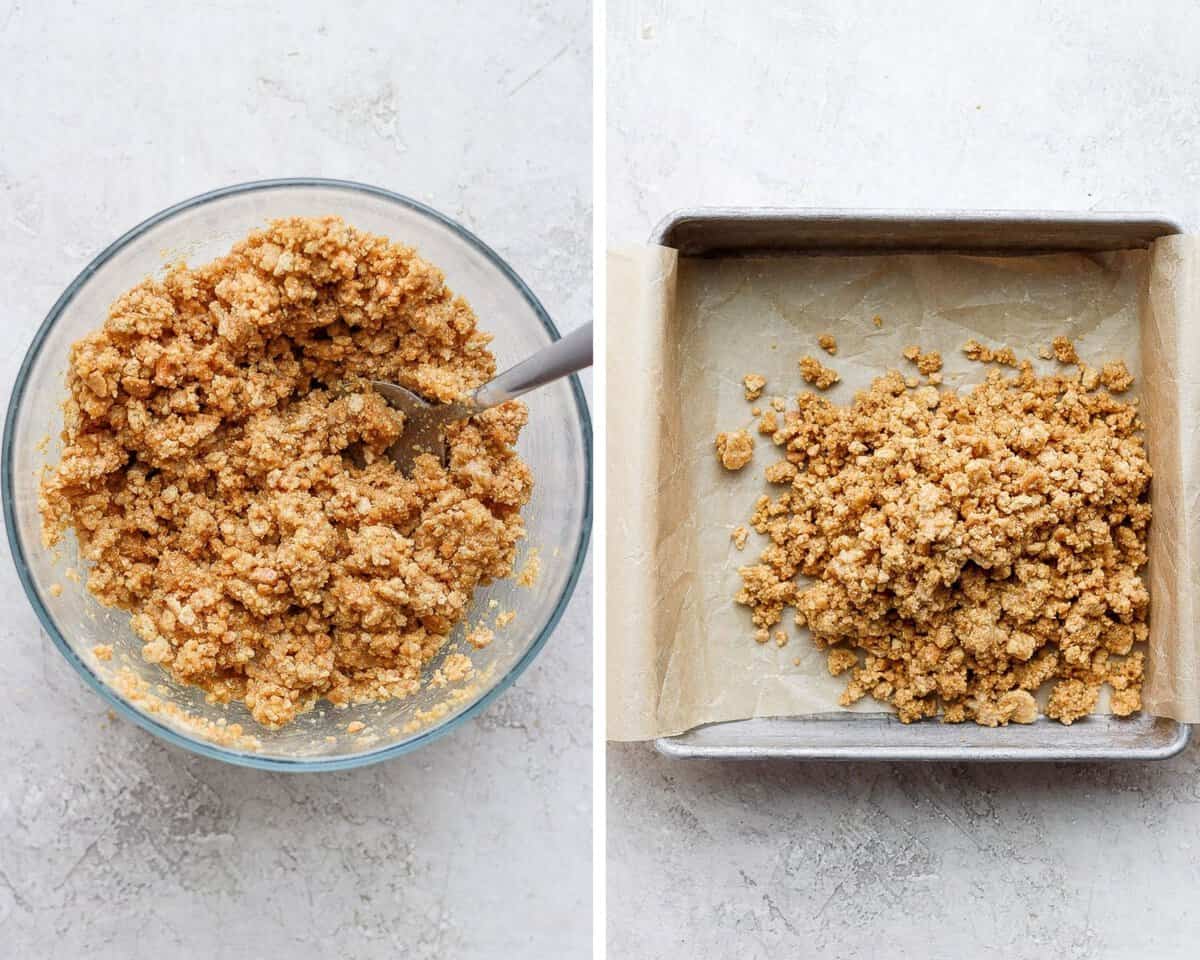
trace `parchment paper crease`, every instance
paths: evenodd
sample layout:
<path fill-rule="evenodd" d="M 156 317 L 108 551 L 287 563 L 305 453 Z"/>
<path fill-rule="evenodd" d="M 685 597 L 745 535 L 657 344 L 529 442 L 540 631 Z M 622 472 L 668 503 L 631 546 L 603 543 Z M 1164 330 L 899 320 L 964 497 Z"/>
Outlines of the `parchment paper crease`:
<path fill-rule="evenodd" d="M 1150 251 L 998 258 L 932 255 L 686 259 L 663 247 L 644 247 L 610 252 L 608 303 L 608 737 L 629 741 L 673 735 L 705 722 L 835 712 L 843 681 L 828 675 L 824 656 L 784 617 L 792 638 L 785 647 L 755 644 L 747 610 L 734 603 L 739 566 L 755 561 L 764 543 L 755 533 L 742 553 L 728 539 L 733 527 L 746 522 L 756 496 L 769 490 L 761 471 L 779 457 L 769 439 L 757 437 L 755 461 L 738 475 L 722 470 L 713 453 L 714 435 L 754 423 L 739 380 L 747 372 L 762 373 L 769 380 L 760 407 L 773 395 L 789 398 L 803 388 L 796 361 L 807 352 L 837 369 L 843 381 L 826 395 L 842 404 L 888 368 L 910 370 L 900 353 L 909 343 L 943 352 L 947 386 L 970 388 L 989 368 L 965 360 L 960 346 L 972 336 L 993 347 L 1009 346 L 1047 373 L 1056 365 L 1037 359 L 1038 349 L 1060 333 L 1072 337 L 1086 363 L 1124 358 L 1137 379 L 1152 466 L 1154 517 L 1150 542 L 1151 634 L 1145 704 L 1154 714 L 1200 723 L 1200 588 L 1194 563 L 1200 544 L 1200 447 L 1194 434 L 1200 421 L 1200 342 L 1186 333 L 1200 303 L 1200 256 L 1194 237 L 1160 239 Z M 815 343 L 825 331 L 838 339 L 838 356 L 826 357 Z M 856 709 L 878 712 L 880 704 L 864 701 Z"/>

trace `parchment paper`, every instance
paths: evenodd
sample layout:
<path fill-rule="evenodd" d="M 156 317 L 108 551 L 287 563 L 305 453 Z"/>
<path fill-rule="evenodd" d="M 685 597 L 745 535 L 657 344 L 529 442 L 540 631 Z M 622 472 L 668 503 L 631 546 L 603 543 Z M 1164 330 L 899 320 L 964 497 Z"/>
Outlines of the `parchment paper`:
<path fill-rule="evenodd" d="M 751 408 L 805 389 L 796 362 L 806 352 L 838 370 L 843 380 L 826 395 L 842 404 L 888 368 L 916 373 L 900 354 L 907 344 L 942 351 L 946 386 L 970 388 L 990 367 L 963 358 L 960 347 L 971 336 L 994 348 L 1009 346 L 1047 373 L 1057 365 L 1037 358 L 1038 350 L 1060 333 L 1072 337 L 1086 363 L 1122 357 L 1138 379 L 1131 396 L 1141 396 L 1154 477 L 1150 578 L 1152 623 L 1145 705 L 1155 714 L 1200 722 L 1200 653 L 1195 635 L 1200 601 L 1192 559 L 1200 548 L 1198 447 L 1191 433 L 1200 415 L 1200 347 L 1182 335 L 1200 294 L 1196 245 L 1187 238 L 1169 238 L 1148 251 L 993 258 L 938 255 L 829 257 L 679 258 L 674 250 L 652 247 L 615 251 L 609 257 L 608 518 L 608 736 L 619 741 L 673 735 L 705 722 L 834 712 L 845 681 L 829 676 L 823 654 L 784 616 L 788 645 L 755 644 L 748 610 L 734 603 L 739 566 L 756 561 L 765 541 L 754 532 L 742 553 L 729 540 L 732 527 L 746 523 L 757 495 L 772 492 L 762 470 L 780 458 L 770 439 L 756 435 Z M 716 432 L 745 427 L 756 437 L 756 459 L 737 475 L 721 469 L 712 446 Z M 754 405 L 743 400 L 741 377 L 750 371 L 767 376 L 767 391 Z M 815 342 L 826 331 L 838 338 L 838 355 L 829 358 Z M 883 707 L 868 699 L 851 709 L 878 711 Z"/>

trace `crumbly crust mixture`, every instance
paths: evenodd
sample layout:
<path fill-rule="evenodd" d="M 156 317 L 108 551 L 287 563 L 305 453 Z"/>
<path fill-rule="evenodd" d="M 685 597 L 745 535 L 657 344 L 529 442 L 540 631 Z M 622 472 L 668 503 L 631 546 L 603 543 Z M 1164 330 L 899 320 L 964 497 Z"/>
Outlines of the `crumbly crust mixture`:
<path fill-rule="evenodd" d="M 762 375 L 754 373 L 747 373 L 743 378 L 744 392 L 744 396 L 747 401 L 752 401 L 756 400 L 761 396 L 767 381 Z"/>
<path fill-rule="evenodd" d="M 825 390 L 840 381 L 840 375 L 834 370 L 825 366 L 818 360 L 806 354 L 799 361 L 801 375 L 804 380 L 819 390 Z"/>
<path fill-rule="evenodd" d="M 753 438 L 745 429 L 727 433 L 723 432 L 718 434 L 715 440 L 716 451 L 721 463 L 726 470 L 734 471 L 742 469 L 753 458 L 754 444 Z"/>
<path fill-rule="evenodd" d="M 62 460 L 43 479 L 41 502 L 44 541 L 52 547 L 70 527 L 91 565 L 87 586 L 102 603 L 130 611 L 146 658 L 221 701 L 244 700 L 255 720 L 266 725 L 283 725 L 321 698 L 340 704 L 407 696 L 421 685 L 421 671 L 466 614 L 475 587 L 510 574 L 533 478 L 512 447 L 527 416 L 523 404 L 511 402 L 449 429 L 449 467 L 426 455 L 406 479 L 383 452 L 402 432 L 400 418 L 363 380 L 392 380 L 437 401 L 455 400 L 492 376 L 495 362 L 470 306 L 446 287 L 441 272 L 410 249 L 330 218 L 281 220 L 237 243 L 228 255 L 201 267 L 174 266 L 162 280 L 146 280 L 116 300 L 102 328 L 77 342 L 71 351 Z"/>
<path fill-rule="evenodd" d="M 869 695 L 894 706 L 905 723 L 940 713 L 946 722 L 1031 723 L 1038 713 L 1033 694 L 1044 682 L 1053 682 L 1046 715 L 1068 724 L 1094 710 L 1103 683 L 1112 686 L 1112 712 L 1123 716 L 1139 709 L 1144 656 L 1131 648 L 1147 637 L 1148 594 L 1139 573 L 1146 561 L 1150 473 L 1136 407 L 1078 376 L 1036 376 L 1026 361 L 1007 379 L 998 368 L 970 393 L 908 387 L 899 372 L 887 373 L 844 408 L 806 392 L 782 418 L 769 411 L 759 423 L 786 458 L 766 469 L 769 481 L 787 485 L 783 493 L 757 501 L 751 524 L 771 541 L 758 563 L 743 567 L 737 601 L 749 607 L 761 643 L 790 606 L 828 656 L 831 674 L 849 674 L 844 706 Z M 1109 363 L 1103 381 L 1112 388 L 1127 388 L 1128 370 Z M 815 580 L 808 588 L 796 584 L 798 573 Z"/>

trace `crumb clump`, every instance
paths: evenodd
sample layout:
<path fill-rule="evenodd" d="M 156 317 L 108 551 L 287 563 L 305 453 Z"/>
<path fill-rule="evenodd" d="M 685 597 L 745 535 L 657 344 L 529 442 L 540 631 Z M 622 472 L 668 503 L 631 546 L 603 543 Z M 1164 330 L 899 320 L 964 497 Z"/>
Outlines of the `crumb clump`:
<path fill-rule="evenodd" d="M 516 579 L 517 585 L 528 588 L 535 586 L 540 576 L 541 570 L 541 564 L 540 551 L 536 548 L 530 548 L 524 564 Z"/>
<path fill-rule="evenodd" d="M 882 328 L 883 324 L 883 319 L 881 315 L 876 314 L 872 317 L 872 321 L 873 325 L 877 328 Z"/>
<path fill-rule="evenodd" d="M 996 350 L 990 348 L 973 339 L 969 339 L 962 347 L 962 352 L 969 360 L 982 363 L 993 363 L 1014 368 L 1018 367 L 1018 361 L 1013 351 L 1007 347 Z"/>
<path fill-rule="evenodd" d="M 942 368 L 942 357 L 938 351 L 922 352 L 918 346 L 910 346 L 903 351 L 904 357 L 916 365 L 920 373 L 927 376 L 939 372 Z"/>
<path fill-rule="evenodd" d="M 1099 374 L 1099 381 L 1112 393 L 1122 393 L 1128 390 L 1132 385 L 1134 380 L 1123 360 L 1118 360 L 1104 363 Z"/>
<path fill-rule="evenodd" d="M 102 644 L 93 646 L 92 651 L 95 657 L 99 660 L 107 662 L 112 661 L 113 649 L 112 645 Z"/>
<path fill-rule="evenodd" d="M 421 687 L 422 670 L 467 612 L 475 586 L 510 575 L 533 479 L 513 447 L 528 414 L 521 403 L 509 403 L 449 428 L 449 466 L 425 455 L 408 478 L 383 454 L 404 424 L 364 381 L 375 378 L 400 383 L 435 401 L 453 401 L 491 377 L 496 365 L 469 305 L 447 288 L 441 272 L 410 249 L 330 218 L 278 220 L 234 245 L 229 254 L 200 267 L 172 266 L 163 278 L 145 280 L 115 300 L 102 327 L 73 345 L 69 362 L 66 429 L 61 460 L 42 480 L 43 541 L 51 548 L 72 528 L 90 565 L 87 588 L 105 605 L 130 611 L 144 658 L 222 703 L 241 699 L 259 724 L 281 727 L 322 698 L 339 705 L 408 696 Z"/>
<path fill-rule="evenodd" d="M 800 359 L 799 364 L 802 378 L 817 389 L 824 391 L 840 381 L 840 375 L 835 371 L 825 366 L 813 357 L 806 355 Z"/>
<path fill-rule="evenodd" d="M 749 535 L 749 530 L 744 526 L 739 525 L 732 530 L 730 536 L 734 545 L 737 550 L 743 550 L 747 542 Z"/>
<path fill-rule="evenodd" d="M 1060 335 L 1053 340 L 1051 346 L 1052 357 L 1060 363 L 1065 365 L 1078 364 L 1079 358 L 1075 347 L 1072 341 L 1065 336 Z"/>
<path fill-rule="evenodd" d="M 888 373 L 842 408 L 815 394 L 803 393 L 770 434 L 797 472 L 784 493 L 758 498 L 750 524 L 771 541 L 757 563 L 742 567 L 738 602 L 749 607 L 758 641 L 792 608 L 796 624 L 809 627 L 816 647 L 829 651 L 830 673 L 850 675 L 840 702 L 847 706 L 867 696 L 893 705 L 904 723 L 941 714 L 944 722 L 974 721 L 985 726 L 1032 722 L 1038 714 L 1034 694 L 1044 683 L 1052 685 L 1046 715 L 1068 725 L 1094 709 L 1103 684 L 1112 687 L 1112 711 L 1122 716 L 1139 710 L 1144 655 L 1132 647 L 1146 640 L 1149 597 L 1139 571 L 1145 565 L 1151 476 L 1136 406 L 1061 374 L 1039 378 L 1025 361 L 1011 378 L 994 369 L 971 393 L 907 388 L 900 373 Z M 797 575 L 813 579 L 801 587 Z"/>
<path fill-rule="evenodd" d="M 818 336 L 818 345 L 829 355 L 834 356 L 837 354 L 838 348 L 837 342 L 835 338 L 832 334 L 826 333 Z"/>
<path fill-rule="evenodd" d="M 744 396 L 747 401 L 755 401 L 761 396 L 767 382 L 765 377 L 754 373 L 748 373 L 743 378 L 744 392 Z"/>
<path fill-rule="evenodd" d="M 490 645 L 494 639 L 494 632 L 489 628 L 482 625 L 477 625 L 473 630 L 469 631 L 466 638 L 472 647 L 476 649 L 483 649 Z"/>
<path fill-rule="evenodd" d="M 738 471 L 747 465 L 753 457 L 754 446 L 753 437 L 744 429 L 729 433 L 723 432 L 718 434 L 715 441 L 716 450 L 721 463 L 724 468 L 731 471 Z"/>
<path fill-rule="evenodd" d="M 501 629 L 509 625 L 515 619 L 516 615 L 515 611 L 510 610 L 508 611 L 503 611 L 497 615 L 494 622 L 497 629 Z"/>

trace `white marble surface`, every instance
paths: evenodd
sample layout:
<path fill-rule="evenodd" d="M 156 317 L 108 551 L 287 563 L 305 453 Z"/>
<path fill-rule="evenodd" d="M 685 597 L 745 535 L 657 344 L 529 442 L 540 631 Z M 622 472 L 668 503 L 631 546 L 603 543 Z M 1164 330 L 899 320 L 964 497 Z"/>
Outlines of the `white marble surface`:
<path fill-rule="evenodd" d="M 860 0 L 744 3 L 614 0 L 609 9 L 608 217 L 612 242 L 639 241 L 671 209 L 695 204 L 1074 209 L 1161 211 L 1200 231 L 1200 9 L 1188 1 L 1147 4 L 1059 2 L 881 4 Z M 642 744 L 609 748 L 608 942 L 613 958 L 770 957 L 955 957 L 1188 958 L 1196 956 L 1200 922 L 1200 742 L 1171 762 L 1140 766 L 726 765 L 667 761 Z"/>
<path fill-rule="evenodd" d="M 0 643 L 6 652 L 0 716 L 0 956 L 18 958 L 290 957 L 551 958 L 586 956 L 590 942 L 590 573 L 542 656 L 492 708 L 461 731 L 407 758 L 340 775 L 284 776 L 237 769 L 171 749 L 124 721 L 114 721 L 44 638 L 5 557 L 0 564 Z M 375 183 L 421 199 L 467 224 L 509 260 L 564 328 L 590 316 L 590 12 L 585 2 L 473 3 L 85 4 L 0 1 L 0 122 L 0 302 L 5 305 L 0 377 L 5 400 L 25 347 L 49 306 L 81 267 L 117 234 L 170 203 L 224 184 L 272 176 L 321 175 Z"/>

